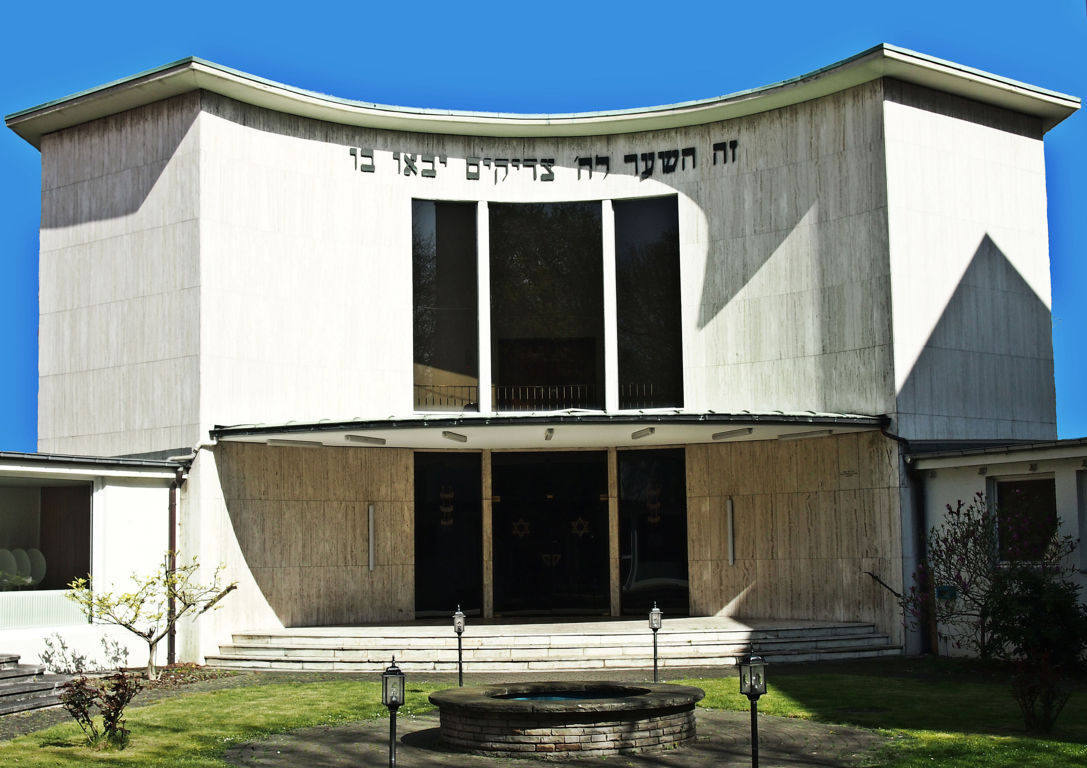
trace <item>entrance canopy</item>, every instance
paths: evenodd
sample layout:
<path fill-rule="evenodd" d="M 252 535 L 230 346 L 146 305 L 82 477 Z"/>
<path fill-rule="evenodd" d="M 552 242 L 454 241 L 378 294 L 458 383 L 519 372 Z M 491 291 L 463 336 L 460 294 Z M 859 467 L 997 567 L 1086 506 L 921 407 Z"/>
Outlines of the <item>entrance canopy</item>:
<path fill-rule="evenodd" d="M 442 414 L 397 418 L 216 426 L 210 433 L 214 440 L 284 445 L 342 447 L 366 445 L 424 449 L 544 449 L 669 445 L 758 440 L 790 440 L 874 430 L 888 424 L 885 416 L 807 413 L 695 413 L 669 409 L 610 415 L 597 412 L 570 411 L 508 415 Z"/>

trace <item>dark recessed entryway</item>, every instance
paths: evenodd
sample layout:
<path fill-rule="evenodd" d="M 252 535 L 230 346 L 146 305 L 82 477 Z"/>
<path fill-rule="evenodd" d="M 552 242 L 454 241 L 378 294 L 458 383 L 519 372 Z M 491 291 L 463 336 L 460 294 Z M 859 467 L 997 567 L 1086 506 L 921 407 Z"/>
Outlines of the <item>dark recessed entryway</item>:
<path fill-rule="evenodd" d="M 415 453 L 415 616 L 450 616 L 460 604 L 466 613 L 479 615 L 482 608 L 482 543 L 481 456 L 477 453 Z"/>
<path fill-rule="evenodd" d="M 607 453 L 606 452 L 496 453 L 492 456 L 493 494 L 494 607 L 496 615 L 573 614 L 605 614 L 609 613 Z"/>

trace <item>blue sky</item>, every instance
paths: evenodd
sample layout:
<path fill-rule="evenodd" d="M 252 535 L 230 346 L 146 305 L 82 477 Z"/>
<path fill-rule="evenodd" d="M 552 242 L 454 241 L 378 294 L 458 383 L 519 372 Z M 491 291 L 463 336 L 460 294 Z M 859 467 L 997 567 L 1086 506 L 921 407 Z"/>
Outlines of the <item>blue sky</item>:
<path fill-rule="evenodd" d="M 1087 16 L 1083 2 L 946 1 L 733 4 L 669 2 L 415 3 L 289 3 L 150 3 L 142 2 L 19 4 L 5 10 L 0 49 L 0 112 L 7 114 L 192 55 L 287 84 L 347 98 L 406 106 L 518 112 L 565 112 L 646 106 L 715 96 L 795 77 L 885 42 L 1076 96 L 1087 97 Z M 33 451 L 36 446 L 37 343 L 37 260 L 41 162 L 36 150 L 3 127 L 0 140 L 0 450 Z M 1046 153 L 1052 269 L 1054 343 L 1059 437 L 1087 437 L 1084 346 L 1087 335 L 1087 263 L 1080 215 L 1087 207 L 1087 115 L 1078 114 L 1047 134 Z"/>

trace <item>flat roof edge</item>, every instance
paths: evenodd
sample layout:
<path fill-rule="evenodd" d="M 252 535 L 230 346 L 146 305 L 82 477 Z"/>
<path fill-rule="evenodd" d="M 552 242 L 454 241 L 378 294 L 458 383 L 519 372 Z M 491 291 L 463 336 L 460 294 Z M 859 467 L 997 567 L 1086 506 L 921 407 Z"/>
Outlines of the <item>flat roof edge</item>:
<path fill-rule="evenodd" d="M 302 117 L 361 127 L 440 134 L 504 137 L 554 137 L 619 134 L 697 125 L 756 114 L 824 96 L 883 77 L 893 77 L 1039 117 L 1047 131 L 1080 108 L 1079 99 L 887 44 L 881 44 L 846 59 L 792 79 L 723 96 L 654 107 L 565 114 L 518 114 L 408 108 L 349 100 L 289 86 L 194 57 L 184 59 L 9 115 L 5 119 L 7 126 L 38 149 L 43 135 L 194 90 L 206 90 L 252 105 Z"/>
<path fill-rule="evenodd" d="M 613 414 L 555 412 L 529 415 L 473 414 L 468 415 L 450 414 L 422 417 L 352 420 L 228 426 L 216 425 L 210 432 L 212 439 L 219 440 L 233 437 L 328 432 L 339 432 L 347 430 L 442 429 L 454 426 L 496 427 L 544 424 L 623 424 L 640 425 L 663 424 L 798 424 L 868 426 L 874 429 L 885 425 L 887 421 L 883 416 L 775 413 L 652 413 Z"/>
<path fill-rule="evenodd" d="M 101 466 L 123 469 L 141 470 L 166 470 L 173 471 L 184 466 L 177 462 L 162 460 L 89 456 L 59 454 L 0 451 L 0 468 L 11 463 L 24 463 L 44 465 Z"/>
<path fill-rule="evenodd" d="M 965 460 L 979 460 L 989 457 L 1002 457 L 1017 454 L 1027 455 L 1036 452 L 1056 450 L 1070 452 L 1073 458 L 1083 455 L 1087 457 L 1087 437 L 1042 441 L 1010 442 L 993 446 L 934 451 L 930 452 L 920 451 L 907 454 L 907 461 L 919 469 L 936 468 L 937 463 L 945 466 L 947 460 Z"/>

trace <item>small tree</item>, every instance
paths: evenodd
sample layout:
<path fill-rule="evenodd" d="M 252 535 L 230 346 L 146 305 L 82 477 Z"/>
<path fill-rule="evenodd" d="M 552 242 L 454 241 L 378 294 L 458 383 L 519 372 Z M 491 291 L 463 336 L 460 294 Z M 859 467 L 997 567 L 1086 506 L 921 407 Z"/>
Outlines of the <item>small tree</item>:
<path fill-rule="evenodd" d="M 984 659 L 1006 657 L 1007 639 L 995 634 L 991 625 L 995 601 L 999 597 L 1008 563 L 1029 560 L 1033 567 L 1050 574 L 1062 574 L 1067 570 L 1066 559 L 1077 545 L 1072 538 L 1058 536 L 1059 520 L 1052 531 L 1046 532 L 1045 546 L 1039 546 L 1037 528 L 1024 516 L 997 510 L 980 491 L 968 505 L 960 499 L 955 506 L 947 505 L 945 519 L 928 532 L 926 557 L 914 577 L 915 583 L 902 598 L 903 607 L 915 620 L 927 615 L 957 647 L 972 651 Z"/>
<path fill-rule="evenodd" d="M 1051 730 L 1072 692 L 1065 681 L 1068 674 L 1080 666 L 1084 650 L 1087 646 L 1087 607 L 1080 602 L 1080 587 L 1064 573 L 1054 573 L 1027 563 L 1012 565 L 998 580 L 991 618 L 992 633 L 1004 641 L 1007 655 L 1014 660 L 1013 694 L 1022 712 L 1027 729 L 1046 732 Z"/>
<path fill-rule="evenodd" d="M 155 574 L 143 577 L 133 574 L 135 591 L 120 593 L 94 591 L 91 577 L 77 579 L 70 583 L 68 597 L 78 604 L 89 619 L 102 623 L 120 626 L 139 636 L 148 644 L 147 678 L 155 681 L 158 677 L 155 659 L 158 643 L 167 636 L 181 617 L 187 614 L 198 616 L 210 609 L 237 587 L 237 583 L 221 584 L 222 564 L 217 568 L 209 584 L 201 584 L 196 580 L 199 563 L 195 556 L 190 562 L 168 567 L 175 554 L 168 552 L 163 564 Z"/>

